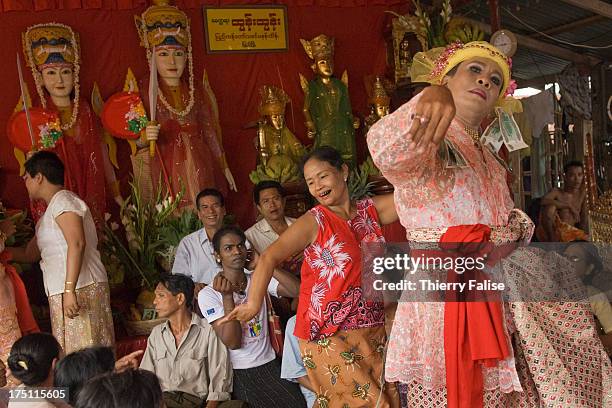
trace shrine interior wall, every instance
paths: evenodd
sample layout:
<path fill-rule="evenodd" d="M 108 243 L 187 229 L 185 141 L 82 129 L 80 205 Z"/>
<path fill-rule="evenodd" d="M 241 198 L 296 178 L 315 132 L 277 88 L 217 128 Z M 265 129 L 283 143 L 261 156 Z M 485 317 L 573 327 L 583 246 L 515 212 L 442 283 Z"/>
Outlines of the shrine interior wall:
<path fill-rule="evenodd" d="M 218 101 L 225 150 L 230 167 L 236 179 L 239 192 L 230 194 L 227 200 L 229 213 L 235 214 L 241 225 L 247 228 L 254 221 L 256 212 L 250 198 L 253 186 L 247 175 L 255 168 L 256 156 L 253 141 L 257 129 L 244 129 L 245 125 L 258 119 L 259 87 L 265 84 L 282 86 L 293 101 L 287 108 L 287 123 L 302 142 L 308 144 L 302 111 L 304 97 L 300 86 L 298 72 L 312 78 L 311 63 L 299 42 L 300 38 L 310 39 L 321 33 L 335 37 L 335 75 L 339 77 L 346 68 L 349 74 L 349 89 L 354 113 L 363 118 L 368 112 L 363 76 L 384 71 L 386 66 L 386 51 L 383 27 L 390 17 L 384 10 L 405 11 L 406 2 L 390 0 L 368 1 L 364 0 L 330 1 L 294 0 L 288 3 L 289 51 L 276 53 L 225 54 L 206 54 L 202 10 L 197 3 L 184 8 L 191 18 L 195 76 L 200 79 L 205 68 Z M 0 83 L 4 85 L 0 104 L 0 196 L 7 207 L 22 208 L 27 205 L 27 195 L 11 145 L 6 138 L 6 124 L 17 103 L 20 94 L 16 64 L 16 52 L 22 55 L 21 34 L 31 25 L 46 22 L 56 22 L 70 25 L 80 36 L 82 60 L 81 69 L 81 95 L 89 100 L 94 82 L 98 83 L 102 96 L 106 98 L 122 89 L 127 69 L 131 68 L 138 79 L 148 76 L 144 49 L 140 46 L 133 15 L 142 13 L 146 6 L 140 2 L 134 5 L 123 3 L 129 9 L 119 9 L 121 1 L 105 8 L 106 2 L 99 2 L 99 8 L 78 7 L 81 2 L 74 2 L 75 9 L 57 9 L 62 5 L 68 7 L 74 3 L 13 1 L 2 3 L 4 12 L 0 12 L 3 42 L 0 52 Z M 129 147 L 126 141 L 117 140 L 119 161 L 122 166 L 118 172 L 125 197 L 130 172 Z M 364 134 L 359 129 L 356 133 L 359 156 L 363 157 L 366 149 Z M 24 75 L 35 104 L 37 100 L 31 73 L 27 67 Z M 7 5 L 31 11 L 6 11 Z"/>

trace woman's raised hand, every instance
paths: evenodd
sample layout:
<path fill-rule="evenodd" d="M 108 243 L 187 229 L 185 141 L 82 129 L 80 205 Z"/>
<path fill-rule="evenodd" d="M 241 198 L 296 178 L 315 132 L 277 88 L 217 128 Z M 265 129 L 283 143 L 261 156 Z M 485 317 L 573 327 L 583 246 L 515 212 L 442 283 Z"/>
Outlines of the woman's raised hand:
<path fill-rule="evenodd" d="M 452 120 L 455 115 L 455 107 L 452 95 L 446 87 L 433 85 L 424 89 L 416 106 L 413 116 L 413 123 L 408 133 L 417 149 L 424 149 L 431 143 L 438 145 L 444 138 Z"/>

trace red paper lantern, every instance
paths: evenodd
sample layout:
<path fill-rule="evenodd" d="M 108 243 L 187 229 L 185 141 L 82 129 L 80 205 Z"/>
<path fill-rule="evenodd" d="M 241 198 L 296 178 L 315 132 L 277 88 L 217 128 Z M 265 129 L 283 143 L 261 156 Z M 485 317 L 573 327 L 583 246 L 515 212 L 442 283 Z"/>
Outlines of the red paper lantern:
<path fill-rule="evenodd" d="M 44 147 L 53 147 L 51 146 L 45 146 L 41 143 L 41 139 L 51 140 L 52 139 L 58 140 L 61 135 L 60 119 L 57 113 L 52 111 L 37 107 L 28 108 L 34 141 L 37 149 Z M 9 141 L 17 148 L 25 152 L 33 151 L 32 140 L 28 127 L 26 112 L 22 110 L 13 114 L 9 120 L 7 126 L 7 133 Z"/>
<path fill-rule="evenodd" d="M 145 109 L 141 99 L 138 93 L 130 92 L 121 92 L 111 96 L 106 102 L 101 113 L 101 118 L 103 125 L 113 136 L 124 139 L 135 139 L 139 138 L 141 132 L 145 129 L 148 122 Z"/>

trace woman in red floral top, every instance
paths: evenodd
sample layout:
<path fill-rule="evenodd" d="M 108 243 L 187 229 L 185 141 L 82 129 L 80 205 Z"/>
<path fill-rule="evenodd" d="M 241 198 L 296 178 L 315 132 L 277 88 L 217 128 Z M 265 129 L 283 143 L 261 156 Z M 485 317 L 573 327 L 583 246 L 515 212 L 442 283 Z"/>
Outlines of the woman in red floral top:
<path fill-rule="evenodd" d="M 331 407 L 353 406 L 375 407 L 380 397 L 380 407 L 399 407 L 399 397 L 395 384 L 385 384 L 382 394 L 380 388 L 385 339 L 383 302 L 368 299 L 363 293 L 362 276 L 362 243 L 384 242 L 381 226 L 398 220 L 391 194 L 355 201 L 350 200 L 347 182 L 349 170 L 338 152 L 330 147 L 319 147 L 304 157 L 302 170 L 310 193 L 320 203 L 297 220 L 260 257 L 254 273 L 248 302 L 235 309 L 226 319 L 248 320 L 258 312 L 274 268 L 289 257 L 304 250 L 304 260 L 301 272 L 302 277 L 295 335 L 299 338 L 303 361 L 320 406 Z"/>

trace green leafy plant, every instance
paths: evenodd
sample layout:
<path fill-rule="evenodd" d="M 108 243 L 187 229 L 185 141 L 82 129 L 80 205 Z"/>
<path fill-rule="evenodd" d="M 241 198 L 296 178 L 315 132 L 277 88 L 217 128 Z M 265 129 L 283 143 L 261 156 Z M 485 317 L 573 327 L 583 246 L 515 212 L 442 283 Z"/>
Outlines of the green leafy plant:
<path fill-rule="evenodd" d="M 445 46 L 447 43 L 444 36 L 447 24 L 451 21 L 452 8 L 450 0 L 444 0 L 440 12 L 435 11 L 432 13 L 433 17 L 433 21 L 429 14 L 424 10 L 419 0 L 412 0 L 415 7 L 415 14 L 422 28 L 427 34 L 427 40 L 429 48 Z"/>
<path fill-rule="evenodd" d="M 368 182 L 369 177 L 372 176 L 380 175 L 379 171 L 375 166 L 370 156 L 356 169 L 351 170 L 350 176 L 348 181 L 349 195 L 352 200 L 357 200 L 362 198 L 371 196 L 373 194 L 371 190 L 375 183 Z"/>
<path fill-rule="evenodd" d="M 158 253 L 158 260 L 164 270 L 170 271 L 173 263 L 177 248 L 182 238 L 196 231 L 201 228 L 201 223 L 195 211 L 191 210 L 184 210 L 177 216 L 169 217 L 166 222 L 159 228 L 160 240 L 164 242 L 164 247 Z"/>
<path fill-rule="evenodd" d="M 109 277 L 110 283 L 119 283 L 125 278 L 129 279 L 132 286 L 143 286 L 152 291 L 156 282 L 159 278 L 161 266 L 158 262 L 158 258 L 163 257 L 175 241 L 174 237 L 168 242 L 168 226 L 174 218 L 180 218 L 176 213 L 179 204 L 184 194 L 184 188 L 175 196 L 170 195 L 159 182 L 158 193 L 155 199 L 150 202 L 143 200 L 140 188 L 137 184 L 131 184 L 132 189 L 130 195 L 125 201 L 120 210 L 120 216 L 125 236 L 122 236 L 118 223 L 109 222 L 111 215 L 105 216 L 105 222 L 102 241 L 102 258 L 105 263 Z"/>

